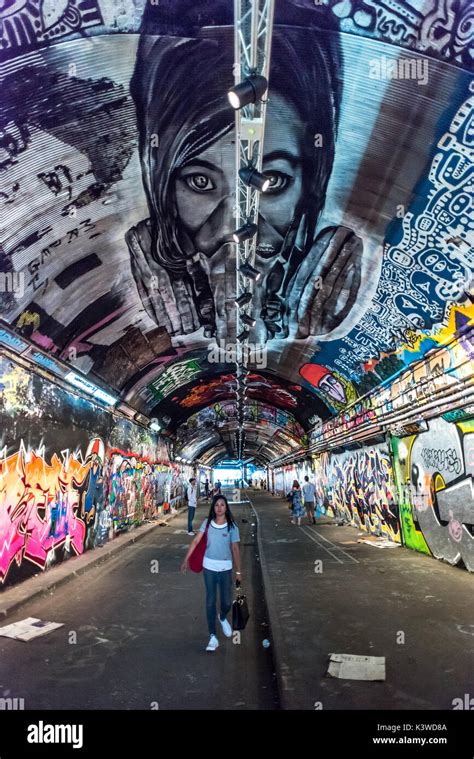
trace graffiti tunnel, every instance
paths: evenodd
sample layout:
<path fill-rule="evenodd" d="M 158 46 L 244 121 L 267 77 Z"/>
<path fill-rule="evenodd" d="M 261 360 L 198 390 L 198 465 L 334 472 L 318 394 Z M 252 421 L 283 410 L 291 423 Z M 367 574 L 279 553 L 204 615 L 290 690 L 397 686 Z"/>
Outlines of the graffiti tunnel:
<path fill-rule="evenodd" d="M 244 691 L 224 708 L 353 709 L 451 709 L 472 681 L 472 620 L 467 610 L 474 569 L 474 449 L 473 150 L 472 9 L 467 2 L 260 0 L 134 0 L 65 0 L 57 2 L 1 2 L 0 187 L 0 602 L 5 616 L 60 618 L 66 607 L 37 602 L 33 614 L 9 605 L 13 594 L 50 583 L 85 566 L 93 578 L 100 556 L 159 559 L 159 594 L 133 567 L 134 581 L 151 604 L 164 592 L 167 624 L 183 615 L 188 659 L 205 646 L 207 632 L 223 649 L 227 630 L 209 617 L 210 585 L 218 581 L 222 600 L 241 582 L 250 607 L 248 661 L 277 673 L 263 700 Z M 389 686 L 396 631 L 423 628 L 421 607 L 429 598 L 441 600 L 450 619 L 448 675 L 421 687 L 429 650 L 410 651 L 420 662 L 420 681 L 397 682 L 392 691 L 370 690 Z M 304 691 L 305 673 L 323 683 L 330 652 L 387 658 L 383 677 L 347 678 L 348 691 Z M 166 585 L 199 596 L 193 573 L 174 574 L 204 539 L 208 630 L 202 592 L 187 618 Z M 338 637 L 344 609 L 314 580 L 319 566 L 341 597 L 358 583 L 367 604 L 373 588 L 374 606 L 356 605 L 354 628 Z M 163 680 L 159 708 L 223 708 L 216 694 L 176 694 Z M 105 602 L 103 623 L 96 602 L 81 620 L 110 645 L 118 624 Z M 413 610 L 385 622 L 394 631 L 366 632 L 372 618 L 412 594 Z M 62 689 L 59 667 L 48 708 L 77 708 Z M 150 708 L 120 701 L 119 686 L 89 708 Z M 226 498 L 236 524 L 216 507 L 206 522 L 213 495 Z M 41 708 L 43 690 L 31 685 L 29 708 Z M 109 598 L 108 574 L 90 590 Z M 227 554 L 216 547 L 218 527 L 225 530 Z M 329 604 L 334 618 L 322 625 L 320 611 Z M 0 648 L 16 651 L 0 628 Z M 158 644 L 180 659 L 166 635 Z M 304 662 L 292 657 L 292 646 L 305 650 Z M 149 624 L 135 609 L 136 630 Z M 46 645 L 48 635 L 23 645 Z"/>

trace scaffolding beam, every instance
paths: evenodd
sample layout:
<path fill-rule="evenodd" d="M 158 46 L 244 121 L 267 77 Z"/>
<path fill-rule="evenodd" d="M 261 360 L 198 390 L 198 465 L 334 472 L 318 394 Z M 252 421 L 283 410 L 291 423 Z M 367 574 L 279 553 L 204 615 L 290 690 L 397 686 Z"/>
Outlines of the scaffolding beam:
<path fill-rule="evenodd" d="M 269 80 L 274 4 L 274 0 L 234 0 L 234 78 L 236 86 L 252 73 L 260 74 Z M 262 100 L 248 105 L 236 111 L 235 117 L 236 145 L 236 160 L 235 213 L 236 229 L 248 222 L 258 224 L 259 198 L 259 191 L 243 183 L 239 176 L 239 170 L 251 164 L 261 172 L 262 168 L 263 146 L 267 99 L 267 94 Z M 241 264 L 247 262 L 254 266 L 256 254 L 257 236 L 236 245 L 236 298 L 246 292 L 253 293 L 255 285 L 252 280 L 242 274 L 240 270 Z M 245 435 L 243 425 L 245 402 L 245 387 L 243 397 L 239 392 L 241 383 L 237 376 L 237 430 L 238 458 L 242 459 L 244 455 L 244 441 Z M 241 313 L 252 315 L 252 302 L 242 310 L 236 305 L 236 323 L 237 369 L 245 367 L 242 342 L 237 341 L 237 337 L 242 331 Z"/>

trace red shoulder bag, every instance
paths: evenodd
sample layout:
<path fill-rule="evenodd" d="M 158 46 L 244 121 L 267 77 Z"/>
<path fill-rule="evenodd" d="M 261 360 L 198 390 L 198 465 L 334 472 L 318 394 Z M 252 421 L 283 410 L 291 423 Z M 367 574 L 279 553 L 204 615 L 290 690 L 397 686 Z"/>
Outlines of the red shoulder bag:
<path fill-rule="evenodd" d="M 207 539 L 209 524 L 208 524 L 202 538 L 199 542 L 189 558 L 188 563 L 189 567 L 193 572 L 200 573 L 203 569 L 203 561 L 205 552 L 207 545 Z"/>

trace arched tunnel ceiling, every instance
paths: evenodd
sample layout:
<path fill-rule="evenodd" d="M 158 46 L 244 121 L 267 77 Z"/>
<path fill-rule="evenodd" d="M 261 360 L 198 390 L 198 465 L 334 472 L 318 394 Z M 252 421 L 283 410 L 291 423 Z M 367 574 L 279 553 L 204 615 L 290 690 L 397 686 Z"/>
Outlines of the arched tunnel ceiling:
<path fill-rule="evenodd" d="M 197 459 L 205 461 L 204 454 L 218 447 L 222 454 L 221 458 L 238 458 L 238 453 L 235 436 L 238 426 L 238 404 L 234 401 L 222 401 L 209 406 L 194 414 L 178 428 L 175 444 L 175 454 L 185 459 Z M 305 431 L 292 414 L 277 409 L 270 405 L 252 401 L 245 408 L 242 417 L 246 455 L 268 462 L 292 451 L 296 452 L 302 449 L 306 442 Z"/>
<path fill-rule="evenodd" d="M 0 108 L 0 268 L 11 284 L 0 292 L 1 318 L 46 350 L 110 386 L 138 411 L 158 418 L 166 432 L 181 437 L 197 417 L 235 399 L 235 366 L 231 357 L 235 338 L 235 251 L 229 240 L 233 229 L 234 115 L 225 93 L 233 83 L 232 3 L 228 0 L 161 0 L 158 4 L 112 0 L 18 1 L 4 5 L 1 56 L 5 63 Z M 263 417 L 245 420 L 246 452 L 263 460 L 294 444 L 282 413 L 304 432 L 317 421 L 333 415 L 419 356 L 420 339 L 453 320 L 459 329 L 474 317 L 467 294 L 471 277 L 472 193 L 472 6 L 457 0 L 397 0 L 389 6 L 381 0 L 330 0 L 321 6 L 310 0 L 277 0 L 276 6 L 263 167 L 272 177 L 272 190 L 261 197 L 256 265 L 264 274 L 252 300 L 256 325 L 251 334 L 247 396 L 251 406 L 265 405 L 274 415 L 274 423 L 263 424 Z M 197 431 L 187 443 L 189 455 L 210 461 L 230 455 L 233 421 Z"/>
<path fill-rule="evenodd" d="M 212 403 L 235 400 L 238 384 L 237 386 L 235 367 L 218 365 L 210 367 L 206 359 L 191 358 L 174 364 L 150 384 L 144 387 L 139 396 L 134 398 L 135 405 L 148 409 L 164 428 L 174 432 L 178 424 L 183 422 L 188 416 Z M 289 411 L 297 418 L 305 428 L 312 426 L 317 419 L 329 417 L 326 406 L 298 383 L 291 383 L 270 373 L 266 370 L 249 371 L 241 382 L 246 397 L 250 402 L 258 400 L 267 402 L 277 409 Z"/>

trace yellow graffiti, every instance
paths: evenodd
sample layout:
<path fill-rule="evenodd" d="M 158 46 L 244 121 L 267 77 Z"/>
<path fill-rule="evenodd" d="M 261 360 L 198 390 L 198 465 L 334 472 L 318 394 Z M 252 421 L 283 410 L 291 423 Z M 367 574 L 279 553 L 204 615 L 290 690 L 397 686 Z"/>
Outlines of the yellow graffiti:
<path fill-rule="evenodd" d="M 14 411 L 27 411 L 31 405 L 31 401 L 27 393 L 30 381 L 28 375 L 19 367 L 13 367 L 11 371 L 2 375 L 0 390 L 0 398 L 2 401 L 5 412 Z"/>
<path fill-rule="evenodd" d="M 40 323 L 40 316 L 37 312 L 24 311 L 20 316 L 18 320 L 16 326 L 20 329 L 32 325 L 35 331 L 39 329 Z"/>
<path fill-rule="evenodd" d="M 443 325 L 438 327 L 434 327 L 432 332 L 428 334 L 425 332 L 416 332 L 408 329 L 404 336 L 407 342 L 402 342 L 394 355 L 401 355 L 405 352 L 410 353 L 418 353 L 424 340 L 429 336 L 429 339 L 441 346 L 450 341 L 456 332 L 456 316 L 460 314 L 464 316 L 468 319 L 467 325 L 474 325 L 474 304 L 463 305 L 455 304 L 450 304 L 448 315 Z"/>

